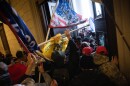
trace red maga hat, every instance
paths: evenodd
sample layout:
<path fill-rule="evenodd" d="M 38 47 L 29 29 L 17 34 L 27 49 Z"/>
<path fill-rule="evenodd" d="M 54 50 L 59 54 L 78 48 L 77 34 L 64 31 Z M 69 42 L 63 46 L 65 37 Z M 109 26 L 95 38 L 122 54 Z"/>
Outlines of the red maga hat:
<path fill-rule="evenodd" d="M 105 48 L 107 47 L 102 46 L 98 46 L 96 49 L 96 53 L 99 54 L 103 53 L 103 54 L 107 55 L 108 53 L 107 49 Z"/>
<path fill-rule="evenodd" d="M 90 47 L 84 47 L 82 50 L 82 54 L 86 55 L 90 55 L 92 53 L 93 49 Z"/>

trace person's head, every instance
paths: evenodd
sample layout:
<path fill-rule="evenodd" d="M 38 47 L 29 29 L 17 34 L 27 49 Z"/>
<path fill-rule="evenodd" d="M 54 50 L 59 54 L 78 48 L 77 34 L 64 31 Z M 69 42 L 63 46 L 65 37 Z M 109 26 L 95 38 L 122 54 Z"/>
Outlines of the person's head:
<path fill-rule="evenodd" d="M 81 36 L 77 36 L 76 39 L 76 40 L 80 42 L 81 40 Z"/>
<path fill-rule="evenodd" d="M 94 54 L 93 58 L 94 62 L 96 65 L 100 65 L 109 61 L 109 57 L 108 57 L 105 55 L 98 54 Z"/>
<path fill-rule="evenodd" d="M 3 53 L 0 52 L 0 61 L 3 61 L 4 57 L 5 57 Z"/>
<path fill-rule="evenodd" d="M 3 60 L 4 63 L 8 65 L 11 64 L 12 56 L 12 54 L 6 54 L 4 59 Z"/>
<path fill-rule="evenodd" d="M 83 40 L 83 42 L 90 42 L 90 38 L 89 37 L 85 37 Z"/>
<path fill-rule="evenodd" d="M 27 58 L 27 53 L 23 51 L 17 51 L 16 54 L 17 60 L 21 60 L 26 62 L 27 60 L 26 56 Z"/>
<path fill-rule="evenodd" d="M 23 58 L 24 56 L 24 55 L 23 51 L 17 51 L 16 53 L 16 57 L 19 59 Z"/>
<path fill-rule="evenodd" d="M 94 62 L 96 65 L 100 65 L 104 63 L 109 61 L 109 57 L 107 57 L 108 52 L 107 51 L 105 47 L 103 46 L 98 46 L 96 49 L 96 54 L 94 56 Z"/>
<path fill-rule="evenodd" d="M 80 45 L 82 41 L 81 37 L 79 36 L 78 35 L 75 41 L 77 45 Z"/>
<path fill-rule="evenodd" d="M 96 33 L 94 32 L 92 32 L 92 36 L 95 37 L 96 35 Z"/>
<path fill-rule="evenodd" d="M 5 59 L 3 60 L 5 64 L 9 65 L 9 63 L 10 65 L 13 58 L 11 57 L 5 57 Z"/>
<path fill-rule="evenodd" d="M 108 55 L 108 53 L 107 49 L 103 46 L 98 46 L 96 49 L 96 54 L 107 55 Z"/>
<path fill-rule="evenodd" d="M 82 54 L 88 56 L 90 56 L 93 50 L 91 47 L 84 47 L 82 50 Z"/>
<path fill-rule="evenodd" d="M 10 86 L 11 82 L 10 76 L 8 72 L 8 67 L 4 62 L 0 62 L 0 85 L 3 86 Z"/>
<path fill-rule="evenodd" d="M 53 52 L 51 57 L 55 64 L 55 66 L 59 68 L 59 67 L 63 67 L 64 65 L 65 58 L 65 54 L 61 51 L 55 51 Z"/>
<path fill-rule="evenodd" d="M 85 47 L 89 47 L 90 45 L 90 43 L 86 42 L 82 42 L 81 44 L 81 48 L 80 46 L 81 50 Z"/>
<path fill-rule="evenodd" d="M 6 57 L 12 57 L 12 54 L 9 53 L 4 56 Z"/>

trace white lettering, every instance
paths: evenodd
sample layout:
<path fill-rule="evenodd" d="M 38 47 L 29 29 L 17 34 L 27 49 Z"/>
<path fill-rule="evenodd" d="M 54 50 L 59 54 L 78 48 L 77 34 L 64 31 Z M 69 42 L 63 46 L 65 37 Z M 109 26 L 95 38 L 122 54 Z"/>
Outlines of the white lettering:
<path fill-rule="evenodd" d="M 34 42 L 36 41 L 30 41 L 32 42 L 28 45 L 31 47 L 34 47 L 36 43 Z"/>
<path fill-rule="evenodd" d="M 31 39 L 29 35 L 25 35 L 25 37 L 29 43 L 31 40 Z"/>
<path fill-rule="evenodd" d="M 15 29 L 16 32 L 20 32 L 19 31 L 18 27 L 17 29 L 18 25 L 18 24 L 12 24 L 12 25 Z"/>
<path fill-rule="evenodd" d="M 26 38 L 28 42 L 30 47 L 34 47 L 36 43 L 34 42 L 36 41 L 31 41 L 31 37 L 29 35 L 25 35 L 25 39 Z"/>

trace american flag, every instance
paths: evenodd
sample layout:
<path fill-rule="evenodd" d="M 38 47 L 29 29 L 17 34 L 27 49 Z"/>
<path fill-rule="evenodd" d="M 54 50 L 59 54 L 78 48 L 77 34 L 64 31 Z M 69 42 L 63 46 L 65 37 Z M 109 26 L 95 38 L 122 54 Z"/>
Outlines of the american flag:
<path fill-rule="evenodd" d="M 62 27 L 60 28 L 65 27 L 71 25 L 72 25 L 81 21 L 82 20 L 82 16 L 78 14 L 73 10 L 72 9 L 69 4 L 69 1 L 65 0 L 59 0 L 58 6 L 57 6 L 55 11 L 53 15 L 52 16 L 49 27 L 51 28 L 55 28 Z"/>

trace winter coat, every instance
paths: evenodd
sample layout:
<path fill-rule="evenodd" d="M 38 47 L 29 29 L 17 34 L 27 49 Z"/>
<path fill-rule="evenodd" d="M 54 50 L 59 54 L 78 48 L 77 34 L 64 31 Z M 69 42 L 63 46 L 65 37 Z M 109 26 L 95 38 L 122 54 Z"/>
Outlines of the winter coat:
<path fill-rule="evenodd" d="M 106 75 L 119 86 L 127 86 L 127 81 L 123 74 L 120 72 L 117 66 L 109 61 L 109 57 L 103 55 L 95 54 L 94 57 L 94 63 L 98 65 L 99 65 L 99 71 L 100 71 Z"/>

